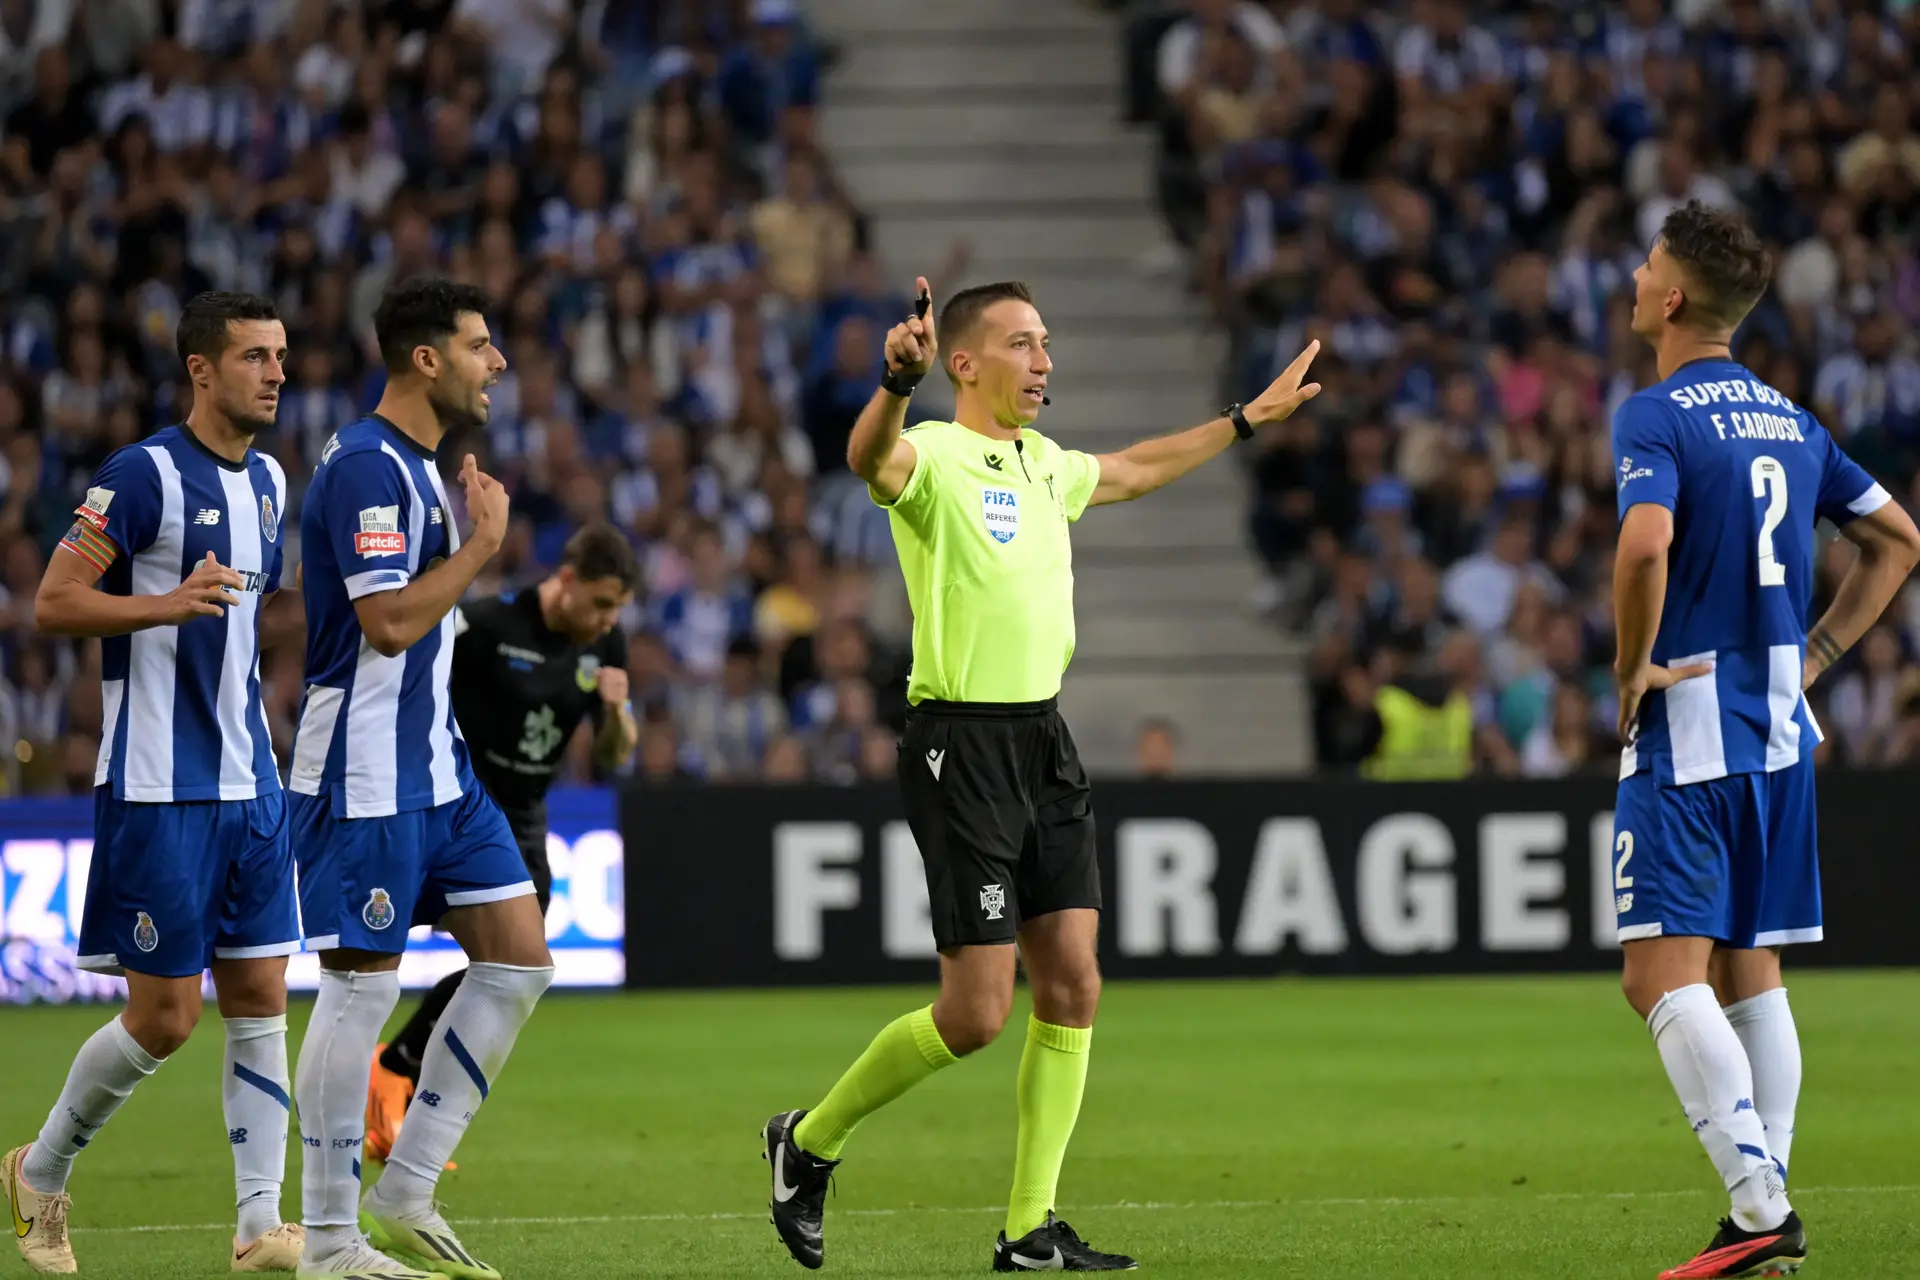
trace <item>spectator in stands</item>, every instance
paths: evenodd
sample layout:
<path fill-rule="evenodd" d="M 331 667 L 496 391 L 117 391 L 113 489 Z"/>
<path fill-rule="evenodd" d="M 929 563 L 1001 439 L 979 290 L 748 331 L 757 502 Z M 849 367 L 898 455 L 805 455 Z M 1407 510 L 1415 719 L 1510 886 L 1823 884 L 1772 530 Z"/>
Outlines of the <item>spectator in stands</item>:
<path fill-rule="evenodd" d="M 1510 512 L 1501 519 L 1485 550 L 1463 558 L 1448 570 L 1443 581 L 1443 596 L 1449 609 L 1483 637 L 1503 631 L 1523 585 L 1531 584 L 1550 602 L 1557 602 L 1565 591 L 1534 555 L 1536 528 L 1533 518 L 1524 512 Z"/>
<path fill-rule="evenodd" d="M 759 645 L 749 636 L 730 641 L 719 680 L 693 686 L 686 694 L 676 718 L 685 728 L 687 748 L 695 754 L 704 772 L 711 777 L 750 778 L 759 775 L 769 743 L 786 732 L 785 713 L 779 698 L 766 687 L 760 675 L 761 655 Z"/>
<path fill-rule="evenodd" d="M 752 633 L 751 603 L 743 588 L 734 581 L 719 530 L 704 524 L 692 535 L 691 582 L 660 600 L 655 621 L 679 668 L 696 679 L 707 680 L 720 676 L 729 644 Z"/>
<path fill-rule="evenodd" d="M 1909 84 L 1920 11 L 1629 2 L 1594 12 L 1577 33 L 1551 11 L 1468 0 L 1306 5 L 1134 3 L 1127 33 L 1130 114 L 1161 122 L 1156 172 L 1173 240 L 1195 246 L 1195 275 L 1228 333 L 1225 399 L 1244 398 L 1270 377 L 1274 353 L 1323 336 L 1315 421 L 1267 440 L 1254 455 L 1250 535 L 1271 577 L 1256 599 L 1280 623 L 1309 630 L 1322 760 L 1356 761 L 1372 750 L 1367 725 L 1380 692 L 1439 654 L 1433 631 L 1455 618 L 1477 637 L 1508 750 L 1482 744 L 1480 767 L 1516 768 L 1516 743 L 1534 772 L 1577 767 L 1581 716 L 1603 728 L 1612 698 L 1596 675 L 1610 657 L 1611 411 L 1654 373 L 1627 325 L 1628 281 L 1661 217 L 1682 200 L 1744 206 L 1782 261 L 1776 290 L 1741 333 L 1735 353 L 1822 421 L 1896 493 L 1920 499 L 1920 253 L 1920 145 Z M 1140 54 L 1150 41 L 1166 75 L 1146 84 Z M 1426 560 L 1442 577 L 1439 605 L 1428 605 Z"/>
<path fill-rule="evenodd" d="M 563 0 L 430 0 L 392 5 L 350 0 L 314 11 L 266 0 L 89 0 L 23 0 L 0 15 L 0 624 L 12 721 L 34 718 L 34 785 L 88 785 L 99 720 L 98 646 L 39 641 L 31 631 L 32 578 L 101 457 L 178 418 L 182 391 L 169 331 L 184 299 L 207 286 L 269 293 L 290 323 L 293 373 L 277 430 L 261 437 L 289 474 L 289 518 L 330 435 L 378 397 L 382 376 L 368 326 L 374 301 L 392 281 L 437 271 L 482 283 L 500 299 L 492 325 L 512 360 L 479 451 L 513 489 L 517 519 L 479 588 L 503 591 L 528 580 L 578 522 L 610 511 L 640 545 L 647 587 L 629 619 L 632 692 L 649 725 L 640 772 L 655 779 L 758 772 L 792 706 L 851 735 L 824 753 L 838 777 L 873 768 L 885 731 L 861 705 L 897 707 L 904 671 L 863 624 L 872 593 L 839 589 L 872 553 L 872 522 L 817 511 L 803 372 L 834 370 L 834 329 L 849 316 L 892 317 L 902 308 L 872 255 L 852 256 L 858 216 L 836 184 L 815 123 L 818 58 L 794 5 L 780 0 L 652 14 L 643 6 L 571 6 Z M 269 650 L 261 665 L 270 726 L 282 753 L 299 693 L 298 656 Z M 867 361 L 840 374 L 840 390 L 864 400 L 879 372 Z M 826 662 L 815 664 L 815 626 L 839 627 Z M 739 654 L 759 636 L 764 662 Z"/>
<path fill-rule="evenodd" d="M 806 748 L 799 739 L 791 735 L 784 735 L 774 740 L 767 749 L 761 780 L 774 783 L 797 783 L 806 781 L 808 766 Z"/>
<path fill-rule="evenodd" d="M 1837 738 L 1841 756 L 1850 764 L 1875 765 L 1889 762 L 1900 733 L 1899 716 L 1904 683 L 1911 669 L 1904 667 L 1900 641 L 1894 627 L 1883 623 L 1870 632 L 1860 647 L 1858 664 L 1837 681 L 1828 696 L 1826 721 Z"/>
<path fill-rule="evenodd" d="M 1176 770 L 1179 741 L 1177 727 L 1165 717 L 1154 717 L 1143 722 L 1137 732 L 1135 748 L 1136 774 L 1142 778 L 1163 779 L 1172 777 Z"/>

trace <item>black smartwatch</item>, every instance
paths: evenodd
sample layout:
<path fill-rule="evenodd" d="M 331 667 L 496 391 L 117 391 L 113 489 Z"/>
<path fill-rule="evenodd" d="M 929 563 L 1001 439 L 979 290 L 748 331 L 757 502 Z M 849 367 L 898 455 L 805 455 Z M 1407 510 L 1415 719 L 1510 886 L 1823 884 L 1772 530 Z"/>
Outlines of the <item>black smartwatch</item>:
<path fill-rule="evenodd" d="M 903 398 L 910 398 L 925 374 L 896 370 L 888 365 L 880 381 L 880 386 L 891 394 Z"/>
<path fill-rule="evenodd" d="M 1241 404 L 1235 403 L 1221 410 L 1221 416 L 1232 422 L 1238 439 L 1243 441 L 1253 438 L 1255 431 L 1245 414 Z"/>

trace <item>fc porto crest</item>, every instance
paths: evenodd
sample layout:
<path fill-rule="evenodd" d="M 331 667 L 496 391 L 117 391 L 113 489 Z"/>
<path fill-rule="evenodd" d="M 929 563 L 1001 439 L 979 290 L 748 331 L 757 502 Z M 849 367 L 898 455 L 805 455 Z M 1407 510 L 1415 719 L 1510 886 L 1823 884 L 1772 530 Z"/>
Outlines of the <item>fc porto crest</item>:
<path fill-rule="evenodd" d="M 277 542 L 279 527 L 278 517 L 270 495 L 261 495 L 261 529 L 263 537 L 269 542 Z"/>
<path fill-rule="evenodd" d="M 363 923 L 370 929 L 376 931 L 384 930 L 393 924 L 395 917 L 395 912 L 389 893 L 381 888 L 373 888 L 362 912 Z"/>
<path fill-rule="evenodd" d="M 159 933 L 149 914 L 144 911 L 138 911 L 136 917 L 133 938 L 136 947 L 143 953 L 152 953 L 159 945 Z"/>
<path fill-rule="evenodd" d="M 579 660 L 575 675 L 577 685 L 584 692 L 593 692 L 598 688 L 597 677 L 600 666 L 600 659 L 594 655 L 582 655 Z"/>

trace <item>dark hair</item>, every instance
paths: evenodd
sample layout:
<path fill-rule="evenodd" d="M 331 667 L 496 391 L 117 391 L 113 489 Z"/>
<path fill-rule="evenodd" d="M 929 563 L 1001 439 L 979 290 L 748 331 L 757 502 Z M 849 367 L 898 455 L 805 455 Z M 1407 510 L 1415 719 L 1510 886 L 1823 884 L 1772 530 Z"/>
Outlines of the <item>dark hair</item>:
<path fill-rule="evenodd" d="M 1735 328 L 1759 300 L 1769 282 L 1772 267 L 1760 238 L 1740 215 L 1708 207 L 1693 199 L 1666 216 L 1659 236 L 1667 254 L 1680 265 L 1691 287 L 1686 292 L 1687 305 L 1699 313 L 1689 318 L 1696 327 L 1719 330 Z"/>
<path fill-rule="evenodd" d="M 216 362 L 229 345 L 231 323 L 237 321 L 275 321 L 281 318 L 272 300 L 253 294 L 211 291 L 197 294 L 185 304 L 176 328 L 176 349 L 183 366 L 193 354 Z"/>
<path fill-rule="evenodd" d="M 632 590 L 639 578 L 639 565 L 634 552 L 624 536 L 613 526 L 603 523 L 585 525 L 569 538 L 563 550 L 563 564 L 572 569 L 578 578 L 584 581 L 600 581 L 610 578 L 617 580 L 623 589 Z"/>
<path fill-rule="evenodd" d="M 492 304 L 486 292 L 476 287 L 436 277 L 418 277 L 389 288 L 380 300 L 374 316 L 374 328 L 383 363 L 390 374 L 407 372 L 412 366 L 412 352 L 420 345 L 438 346 L 457 333 L 462 314 L 484 315 Z"/>
<path fill-rule="evenodd" d="M 969 338 L 986 310 L 996 303 L 1008 300 L 1033 303 L 1033 296 L 1027 285 L 1019 281 L 1002 281 L 968 288 L 953 295 L 942 308 L 938 320 L 938 335 L 948 344 L 947 349 Z"/>

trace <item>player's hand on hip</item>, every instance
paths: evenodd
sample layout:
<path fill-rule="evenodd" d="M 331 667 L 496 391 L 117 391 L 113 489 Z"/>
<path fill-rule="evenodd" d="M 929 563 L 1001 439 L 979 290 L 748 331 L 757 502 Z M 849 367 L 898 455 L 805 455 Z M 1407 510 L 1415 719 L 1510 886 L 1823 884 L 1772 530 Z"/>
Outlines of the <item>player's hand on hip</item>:
<path fill-rule="evenodd" d="M 1674 667 L 1646 664 L 1628 676 L 1619 679 L 1619 706 L 1618 733 L 1622 743 L 1631 743 L 1637 735 L 1639 710 L 1647 693 L 1666 690 L 1683 681 L 1711 675 L 1715 668 L 1713 663 L 1707 662 Z"/>
<path fill-rule="evenodd" d="M 180 625 L 200 616 L 221 616 L 226 608 L 238 603 L 238 598 L 229 592 L 245 590 L 244 580 L 238 572 L 218 563 L 215 553 L 211 550 L 180 585 L 163 596 L 162 625 Z"/>
<path fill-rule="evenodd" d="M 617 707 L 627 701 L 629 694 L 629 677 L 627 671 L 619 668 L 603 666 L 598 669 L 596 677 L 597 690 L 603 702 Z"/>
<path fill-rule="evenodd" d="M 458 477 L 464 488 L 468 511 L 473 522 L 473 539 L 488 543 L 495 551 L 504 542 L 509 520 L 509 497 L 502 484 L 478 469 L 475 456 L 467 454 Z"/>
<path fill-rule="evenodd" d="M 929 372 L 937 356 L 937 338 L 930 304 L 925 315 L 917 315 L 892 328 L 887 334 L 884 346 L 887 365 L 894 370 L 922 374 Z M 916 277 L 916 298 L 930 298 L 930 289 L 926 277 Z"/>
<path fill-rule="evenodd" d="M 1249 422 L 1256 424 L 1283 421 L 1302 405 L 1320 392 L 1321 384 L 1304 382 L 1310 366 L 1321 347 L 1320 340 L 1314 339 L 1262 394 L 1242 408 Z"/>

